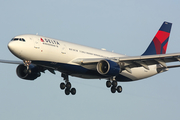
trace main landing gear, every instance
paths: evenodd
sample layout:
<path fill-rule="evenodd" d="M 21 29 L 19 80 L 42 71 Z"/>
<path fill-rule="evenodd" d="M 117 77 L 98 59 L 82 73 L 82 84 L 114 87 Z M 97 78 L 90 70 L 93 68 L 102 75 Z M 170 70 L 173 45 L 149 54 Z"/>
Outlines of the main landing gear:
<path fill-rule="evenodd" d="M 106 86 L 109 88 L 111 88 L 111 92 L 114 93 L 117 91 L 119 93 L 123 92 L 122 91 L 122 87 L 120 86 L 116 86 L 118 85 L 116 80 L 110 80 L 112 81 L 108 80 L 106 83 Z"/>
<path fill-rule="evenodd" d="M 75 88 L 71 88 L 71 83 L 69 82 L 69 78 L 67 74 L 62 73 L 61 76 L 62 77 L 64 78 L 65 82 L 64 84 L 64 82 L 60 83 L 60 89 L 65 90 L 65 94 L 68 95 L 71 93 L 73 95 L 77 94 L 76 93 L 76 89 Z"/>
<path fill-rule="evenodd" d="M 76 93 L 76 89 L 74 88 L 72 88 L 70 81 L 69 83 L 69 78 L 68 74 L 62 73 L 61 76 L 66 81 L 61 83 L 60 84 L 60 89 L 64 90 L 65 94 L 68 95 L 70 94 L 75 95 Z M 117 91 L 119 93 L 123 92 L 122 91 L 122 87 L 120 86 L 118 86 L 118 84 L 116 80 L 115 79 L 111 79 L 106 82 L 106 86 L 109 88 L 111 88 L 111 92 L 114 93 Z"/>

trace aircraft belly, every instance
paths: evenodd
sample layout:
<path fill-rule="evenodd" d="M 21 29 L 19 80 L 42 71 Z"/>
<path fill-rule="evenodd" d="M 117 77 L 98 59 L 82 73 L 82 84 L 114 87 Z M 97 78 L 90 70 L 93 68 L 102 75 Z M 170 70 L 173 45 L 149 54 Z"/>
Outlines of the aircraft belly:
<path fill-rule="evenodd" d="M 119 73 L 122 75 L 132 80 L 133 81 L 145 78 L 150 77 L 157 74 L 158 72 L 157 73 L 157 69 L 156 65 L 151 65 L 150 67 L 149 65 L 149 70 L 148 70 L 143 67 L 133 68 L 131 69 L 132 73 L 130 73 L 124 70 L 124 71 L 121 72 L 123 73 Z M 120 79 L 117 81 L 127 81 L 122 79 Z"/>

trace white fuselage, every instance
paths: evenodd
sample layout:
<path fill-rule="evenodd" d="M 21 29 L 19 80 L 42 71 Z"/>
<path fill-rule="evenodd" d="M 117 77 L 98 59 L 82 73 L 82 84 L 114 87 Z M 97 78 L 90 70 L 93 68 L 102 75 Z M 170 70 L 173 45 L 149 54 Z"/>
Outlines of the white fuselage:
<path fill-rule="evenodd" d="M 9 48 L 12 53 L 19 58 L 23 60 L 25 60 L 36 61 L 39 65 L 63 72 L 69 70 L 68 67 L 71 66 L 71 75 L 83 78 L 104 78 L 106 77 L 96 76 L 98 75 L 93 76 L 92 74 L 84 74 L 77 71 L 83 71 L 84 67 L 79 64 L 72 61 L 83 58 L 84 59 L 103 58 L 105 59 L 115 57 L 113 58 L 127 57 L 127 56 L 115 53 L 97 49 L 89 47 L 71 43 L 41 36 L 37 35 L 21 35 L 19 36 L 14 37 L 17 38 L 23 38 L 26 40 L 24 41 L 11 41 L 8 45 Z M 124 81 L 123 78 L 124 77 L 128 78 L 132 80 L 137 80 L 152 76 L 156 74 L 157 74 L 157 66 L 155 65 L 151 65 L 148 70 L 143 67 L 131 68 L 132 73 L 130 73 L 125 70 L 124 70 L 119 74 L 123 76 L 122 79 L 118 80 L 119 81 Z M 78 70 L 75 69 L 78 68 Z M 127 81 L 129 80 L 124 80 Z"/>

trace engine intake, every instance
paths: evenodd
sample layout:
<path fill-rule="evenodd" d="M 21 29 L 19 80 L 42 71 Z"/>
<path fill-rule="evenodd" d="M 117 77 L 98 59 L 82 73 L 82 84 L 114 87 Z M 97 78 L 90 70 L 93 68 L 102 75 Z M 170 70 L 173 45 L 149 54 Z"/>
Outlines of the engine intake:
<path fill-rule="evenodd" d="M 25 65 L 21 64 L 17 67 L 16 71 L 17 75 L 17 76 L 23 79 L 30 80 L 34 80 L 38 77 L 40 77 L 40 73 L 37 67 L 32 65 L 31 64 L 28 71 L 27 68 Z"/>
<path fill-rule="evenodd" d="M 98 62 L 97 66 L 97 70 L 101 75 L 110 76 L 116 76 L 120 73 L 121 69 L 119 65 L 115 62 L 110 60 L 100 60 L 102 61 Z"/>

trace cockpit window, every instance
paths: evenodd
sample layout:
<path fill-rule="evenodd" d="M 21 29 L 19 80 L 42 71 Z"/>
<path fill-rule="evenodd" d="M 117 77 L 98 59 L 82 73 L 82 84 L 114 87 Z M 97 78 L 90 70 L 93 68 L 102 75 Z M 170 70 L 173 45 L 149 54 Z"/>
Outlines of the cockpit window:
<path fill-rule="evenodd" d="M 21 41 L 25 42 L 25 39 L 23 38 L 12 38 L 11 41 Z"/>
<path fill-rule="evenodd" d="M 22 38 L 19 39 L 19 40 L 24 42 L 26 41 Z"/>

